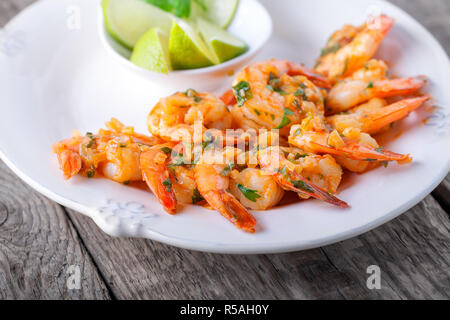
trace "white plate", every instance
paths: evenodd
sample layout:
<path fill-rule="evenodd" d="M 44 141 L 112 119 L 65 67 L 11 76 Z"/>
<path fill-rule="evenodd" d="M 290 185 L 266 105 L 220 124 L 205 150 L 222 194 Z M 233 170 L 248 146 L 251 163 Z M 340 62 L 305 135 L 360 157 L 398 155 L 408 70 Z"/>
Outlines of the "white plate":
<path fill-rule="evenodd" d="M 370 0 L 263 1 L 273 16 L 276 33 L 258 59 L 285 58 L 311 65 L 330 33 L 345 23 L 360 23 L 370 11 L 379 10 L 395 18 L 397 23 L 383 44 L 380 55 L 391 60 L 394 74 L 406 76 L 425 74 L 432 79 L 428 90 L 435 98 L 435 103 L 441 107 L 425 124 L 422 120 L 428 115 L 423 111 L 413 114 L 397 128 L 403 134 L 388 144 L 388 148 L 401 153 L 412 153 L 414 160 L 413 164 L 379 169 L 363 175 L 355 175 L 344 182 L 339 197 L 351 204 L 352 209 L 342 210 L 317 201 L 308 201 L 255 214 L 259 226 L 256 234 L 247 234 L 238 230 L 217 213 L 193 206 L 186 207 L 176 216 L 167 216 L 150 192 L 130 188 L 105 180 L 76 177 L 69 182 L 64 181 L 55 157 L 51 152 L 51 143 L 71 135 L 71 130 L 93 131 L 103 126 L 104 121 L 114 116 L 144 132 L 146 115 L 158 98 L 171 92 L 150 87 L 146 82 L 116 64 L 103 50 L 96 31 L 97 2 L 90 0 L 48 0 L 35 3 L 16 18 L 7 26 L 0 56 L 0 95 L 1 99 L 0 138 L 0 156 L 20 177 L 37 190 L 55 201 L 89 216 L 106 232 L 115 236 L 143 237 L 190 249 L 226 253 L 268 253 L 294 251 L 325 245 L 355 236 L 385 223 L 418 203 L 440 183 L 450 169 L 450 90 L 450 68 L 448 58 L 440 46 L 429 33 L 407 14 L 387 2 Z M 81 29 L 76 28 L 78 12 L 80 16 Z"/>

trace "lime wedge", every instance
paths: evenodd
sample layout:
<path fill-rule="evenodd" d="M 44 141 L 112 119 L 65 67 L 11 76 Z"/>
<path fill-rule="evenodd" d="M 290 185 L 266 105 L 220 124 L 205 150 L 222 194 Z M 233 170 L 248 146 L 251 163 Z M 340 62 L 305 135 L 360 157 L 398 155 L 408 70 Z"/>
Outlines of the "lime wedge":
<path fill-rule="evenodd" d="M 171 70 L 170 61 L 168 51 L 168 43 L 169 41 L 167 35 L 158 28 L 153 28 L 142 36 L 136 44 L 130 59 L 136 65 L 149 70 L 166 74 Z"/>
<path fill-rule="evenodd" d="M 229 60 L 234 58 L 242 54 L 247 51 L 247 45 L 243 42 L 232 35 L 223 29 L 201 18 L 198 18 L 197 23 L 198 28 L 202 36 L 210 50 L 216 57 L 219 62 L 222 63 Z"/>
<path fill-rule="evenodd" d="M 211 53 L 195 27 L 181 20 L 174 21 L 170 35 L 169 46 L 169 54 L 173 69 L 195 69 L 209 66 L 220 63 L 212 53 Z"/>
<path fill-rule="evenodd" d="M 168 34 L 172 24 L 172 16 L 156 7 L 148 4 L 140 0 L 102 0 L 102 5 L 106 28 L 113 38 L 128 48 L 132 49 L 142 35 L 152 28 L 157 27 Z"/>
<path fill-rule="evenodd" d="M 201 0 L 197 1 L 192 1 L 192 10 L 191 17 L 193 18 L 202 17 L 210 22 L 215 24 L 220 27 L 226 29 L 231 23 L 234 17 L 238 7 L 239 0 Z"/>

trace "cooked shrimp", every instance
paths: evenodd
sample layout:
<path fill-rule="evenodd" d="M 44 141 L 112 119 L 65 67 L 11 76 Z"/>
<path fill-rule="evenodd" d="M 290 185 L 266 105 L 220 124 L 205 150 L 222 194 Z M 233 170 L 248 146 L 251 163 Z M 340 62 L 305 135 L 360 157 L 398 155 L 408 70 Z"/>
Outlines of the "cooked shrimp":
<path fill-rule="evenodd" d="M 102 173 L 107 178 L 120 183 L 125 183 L 142 180 L 139 164 L 139 157 L 141 150 L 141 146 L 150 146 L 156 143 L 161 143 L 158 138 L 150 137 L 136 133 L 132 127 L 126 127 L 115 118 L 105 124 L 109 130 L 100 129 L 98 134 L 87 133 L 86 136 L 77 135 L 72 138 L 56 143 L 53 147 L 54 152 L 58 155 L 60 166 L 67 180 L 76 174 L 81 172 L 90 178 Z"/>
<path fill-rule="evenodd" d="M 410 155 L 403 155 L 383 150 L 371 136 L 365 133 L 358 132 L 354 135 L 354 131 L 345 132 L 342 136 L 335 130 L 330 132 L 321 128 L 314 128 L 310 127 L 311 121 L 292 127 L 289 139 L 290 144 L 309 152 L 323 154 L 329 154 L 337 156 L 341 156 L 355 160 L 384 162 L 385 161 L 396 161 L 400 163 L 411 162 Z M 346 132 L 349 136 L 344 136 Z"/>
<path fill-rule="evenodd" d="M 79 147 L 83 139 L 80 135 L 72 138 L 63 140 L 53 145 L 53 151 L 57 156 L 60 168 L 63 172 L 65 179 L 68 180 L 77 174 L 82 170 L 82 159 L 79 153 Z"/>
<path fill-rule="evenodd" d="M 292 147 L 287 148 L 281 148 L 288 160 L 296 165 L 295 170 L 308 180 L 325 190 L 333 194 L 336 193 L 341 181 L 343 173 L 341 166 L 337 163 L 333 157 L 329 155 L 319 155 L 308 153 L 300 149 Z"/>
<path fill-rule="evenodd" d="M 148 116 L 147 122 L 149 131 L 154 135 L 168 141 L 186 141 L 190 143 L 194 137 L 194 124 L 200 123 L 200 134 L 208 128 L 223 130 L 231 128 L 232 118 L 231 114 L 228 109 L 222 101 L 212 94 L 208 93 L 200 93 L 191 89 L 184 93 L 177 93 L 171 96 L 161 99 Z"/>
<path fill-rule="evenodd" d="M 355 128 L 369 134 L 373 134 L 378 132 L 389 125 L 406 117 L 421 106 L 432 97 L 427 95 L 421 97 L 405 99 L 399 101 L 388 106 L 386 106 L 386 101 L 378 98 L 372 99 L 367 103 L 355 108 L 344 114 L 340 114 L 328 117 L 327 122 L 340 133 L 342 133 L 349 128 Z"/>
<path fill-rule="evenodd" d="M 241 229 L 247 232 L 254 233 L 255 231 L 256 220 L 238 200 L 230 193 L 228 191 L 230 184 L 230 178 L 226 173 L 227 165 L 223 164 L 205 164 L 202 159 L 194 168 L 194 177 L 199 192 L 208 203 L 209 205 L 220 213 L 227 219 Z"/>
<path fill-rule="evenodd" d="M 269 174 L 271 174 L 277 183 L 285 190 L 297 192 L 302 198 L 307 198 L 312 197 L 329 203 L 343 208 L 347 208 L 348 204 L 340 200 L 327 191 L 310 181 L 301 173 L 303 170 L 303 166 L 290 161 L 286 157 L 282 149 L 278 147 L 271 147 L 258 151 L 258 160 L 261 167 Z"/>
<path fill-rule="evenodd" d="M 356 80 L 366 81 L 368 82 L 372 81 L 385 80 L 388 75 L 388 67 L 384 61 L 380 60 L 373 59 L 365 63 L 364 67 L 357 70 L 349 77 L 349 79 Z"/>
<path fill-rule="evenodd" d="M 284 195 L 284 191 L 277 183 L 272 176 L 268 175 L 260 169 L 254 168 L 247 168 L 240 172 L 236 171 L 232 176 L 230 191 L 245 207 L 254 210 L 266 210 L 276 206 L 280 202 Z"/>
<path fill-rule="evenodd" d="M 342 33 L 335 33 L 335 36 L 338 40 L 331 38 L 331 42 L 323 52 L 321 58 L 318 59 L 315 70 L 321 74 L 327 76 L 333 84 L 340 79 L 347 77 L 357 70 L 363 67 L 365 63 L 371 59 L 378 49 L 381 43 L 394 24 L 394 20 L 382 14 L 381 16 L 371 19 L 362 28 L 352 28 L 347 25 Z"/>
<path fill-rule="evenodd" d="M 289 128 L 292 124 L 300 123 L 308 112 L 323 113 L 323 96 L 321 91 L 305 76 L 299 76 L 295 75 L 298 68 L 303 67 L 284 61 L 272 61 L 257 63 L 247 67 L 237 75 L 233 87 L 237 102 L 232 111 L 233 119 L 237 127 L 245 129 L 258 129 L 262 128 L 271 129 L 280 129 L 281 136 L 287 136 L 289 132 Z"/>
<path fill-rule="evenodd" d="M 171 150 L 175 146 L 174 142 L 165 144 L 159 145 L 144 149 L 140 156 L 140 166 L 144 180 L 168 213 L 175 214 L 177 207 L 177 202 L 173 186 L 174 181 L 174 177 L 168 168 L 167 165 L 170 159 L 170 155 L 165 151 L 166 149 Z"/>
<path fill-rule="evenodd" d="M 346 80 L 339 82 L 336 86 L 332 88 L 328 95 L 326 105 L 326 110 L 328 114 L 332 114 L 344 111 L 367 101 L 373 98 L 384 98 L 402 95 L 409 95 L 419 90 L 428 82 L 425 76 L 418 76 L 420 77 L 376 81 Z"/>

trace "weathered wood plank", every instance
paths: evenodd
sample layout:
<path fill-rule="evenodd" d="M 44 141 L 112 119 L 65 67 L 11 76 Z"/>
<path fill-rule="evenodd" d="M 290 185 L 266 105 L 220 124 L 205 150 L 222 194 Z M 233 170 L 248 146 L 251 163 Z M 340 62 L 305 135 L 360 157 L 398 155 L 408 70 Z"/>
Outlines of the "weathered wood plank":
<path fill-rule="evenodd" d="M 303 252 L 277 255 L 239 256 L 208 254 L 174 248 L 155 242 L 138 239 L 113 239 L 106 235 L 89 219 L 73 211 L 68 211 L 71 218 L 102 273 L 107 275 L 108 285 L 117 297 L 123 299 L 242 299 L 246 298 L 277 299 L 361 299 L 450 298 L 450 224 L 449 218 L 431 196 L 423 202 L 395 221 L 359 237 L 320 249 Z M 382 276 L 382 290 L 369 290 L 366 285 L 367 275 L 366 270 L 371 265 L 379 265 Z"/>
<path fill-rule="evenodd" d="M 0 299 L 105 299 L 110 298 L 108 291 L 89 255 L 81 243 L 76 231 L 70 222 L 62 207 L 33 191 L 27 186 L 0 161 Z M 70 265 L 79 266 L 82 286 L 79 290 L 72 290 L 66 285 L 71 274 L 69 269 Z"/>
<path fill-rule="evenodd" d="M 4 0 L 0 1 L 0 27 L 2 27 L 12 18 L 24 8 L 35 1 L 36 0 Z"/>

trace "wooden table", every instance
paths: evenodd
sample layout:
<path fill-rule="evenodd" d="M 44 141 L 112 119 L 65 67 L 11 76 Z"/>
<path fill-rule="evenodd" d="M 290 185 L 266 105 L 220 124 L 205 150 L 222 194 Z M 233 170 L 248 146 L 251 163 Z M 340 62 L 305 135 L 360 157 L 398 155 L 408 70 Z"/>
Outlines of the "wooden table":
<path fill-rule="evenodd" d="M 236 256 L 202 253 L 179 249 L 148 240 L 112 238 L 101 231 L 90 219 L 50 201 L 27 186 L 0 161 L 0 299 L 215 299 L 430 299 L 450 298 L 450 177 L 421 203 L 397 219 L 359 237 L 322 248 L 297 253 L 253 256 Z M 393 0 L 425 25 L 450 53 L 450 0 Z M 0 0 L 0 26 L 4 26 L 9 20 L 34 0 Z M 367 286 L 367 269 L 372 264 L 381 268 L 381 290 L 370 290 Z M 67 287 L 70 265 L 80 266 L 81 288 L 77 291 Z"/>

